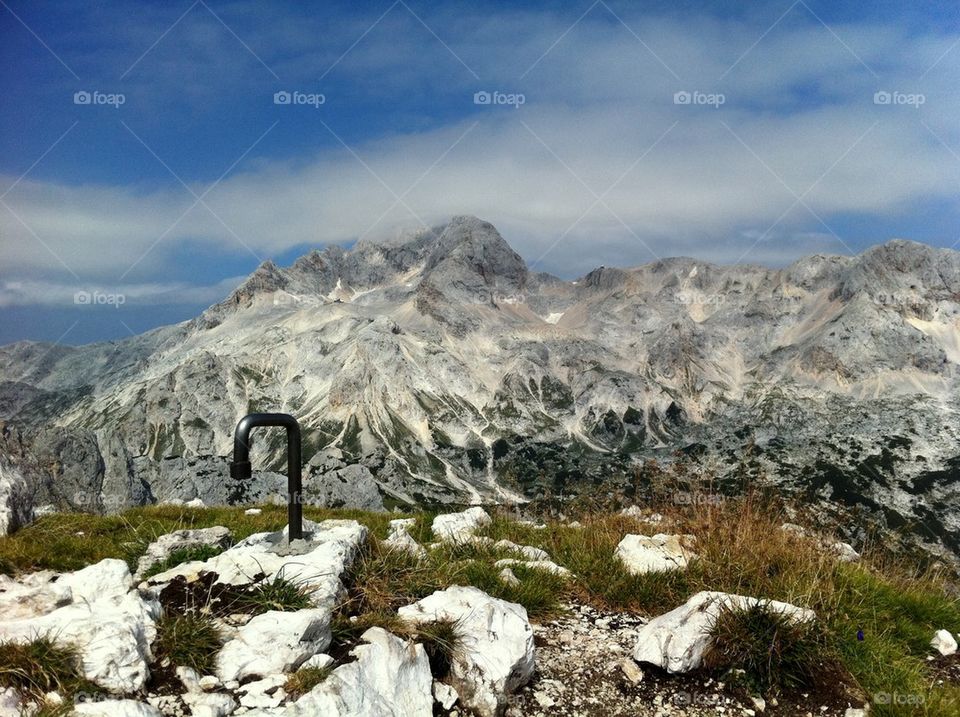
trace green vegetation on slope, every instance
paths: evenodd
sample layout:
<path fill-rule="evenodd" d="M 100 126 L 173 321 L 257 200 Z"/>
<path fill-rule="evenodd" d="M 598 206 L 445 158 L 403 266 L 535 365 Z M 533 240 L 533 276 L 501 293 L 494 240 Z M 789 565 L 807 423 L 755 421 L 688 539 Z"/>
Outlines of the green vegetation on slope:
<path fill-rule="evenodd" d="M 960 715 L 960 686 L 940 683 L 929 661 L 931 636 L 940 627 L 956 632 L 960 623 L 960 602 L 948 595 L 948 584 L 938 573 L 915 574 L 915 566 L 896 564 L 878 551 L 868 551 L 861 563 L 841 564 L 817 542 L 779 529 L 787 516 L 778 505 L 755 497 L 715 499 L 655 506 L 664 516 L 663 523 L 651 524 L 608 511 L 579 514 L 580 527 L 552 520 L 539 529 L 501 512 L 477 534 L 545 549 L 554 561 L 574 572 L 569 579 L 514 565 L 520 585 L 503 583 L 494 562 L 514 554 L 490 544 L 442 545 L 419 557 L 387 548 L 388 521 L 402 514 L 305 508 L 308 519 L 353 518 L 370 527 L 372 537 L 347 576 L 349 597 L 333 617 L 334 648 L 347 649 L 373 624 L 430 644 L 428 629 L 407 626 L 395 616 L 397 608 L 451 585 L 472 584 L 497 597 L 523 604 L 535 622 L 562 612 L 565 599 L 576 599 L 604 609 L 630 611 L 651 617 L 672 610 L 700 590 L 716 590 L 788 602 L 813 609 L 817 615 L 819 657 L 851 676 L 874 704 L 872 715 Z M 0 565 L 9 574 L 43 569 L 73 570 L 108 557 L 122 558 L 133 565 L 151 540 L 171 530 L 226 525 L 238 540 L 252 533 L 280 529 L 287 520 L 284 506 L 265 506 L 260 515 L 246 515 L 241 507 L 189 509 L 177 505 L 133 509 L 119 516 L 60 514 L 46 516 L 13 536 L 0 539 Z M 725 665 L 737 664 L 751 670 L 752 682 L 774 690 L 808 679 L 804 652 L 762 663 L 757 656 L 765 646 L 784 655 L 777 625 L 755 615 L 730 619 L 716 629 L 751 638 L 739 653 L 726 641 Z M 697 558 L 686 571 L 640 576 L 630 575 L 613 553 L 625 533 L 687 532 L 697 537 Z M 432 514 L 422 513 L 410 532 L 419 543 L 430 543 Z M 446 628 L 438 628 L 439 655 L 456 641 Z M 207 647 L 189 644 L 183 647 L 201 663 Z M 268 599 L 286 603 L 297 586 L 280 585 L 282 595 Z M 882 704 L 877 695 L 900 695 L 900 703 Z M 183 634 L 174 626 L 163 626 L 169 634 Z M 302 675 L 306 684 L 324 675 Z M 181 649 L 177 638 L 164 649 Z"/>

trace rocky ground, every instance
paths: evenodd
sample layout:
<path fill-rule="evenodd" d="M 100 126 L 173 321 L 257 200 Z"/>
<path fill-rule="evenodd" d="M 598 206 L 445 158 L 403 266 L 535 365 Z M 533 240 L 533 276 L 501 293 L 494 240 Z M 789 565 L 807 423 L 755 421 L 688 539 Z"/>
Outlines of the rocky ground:
<path fill-rule="evenodd" d="M 108 557 L 77 571 L 29 571 L 14 577 L 0 575 L 0 717 L 78 714 L 96 717 L 338 717 L 527 717 L 651 717 L 694 716 L 863 717 L 870 701 L 883 716 L 911 713 L 888 708 L 898 700 L 953 690 L 960 681 L 955 633 L 921 624 L 921 633 L 933 636 L 914 659 L 926 660 L 923 679 L 935 682 L 930 693 L 864 692 L 845 666 L 817 659 L 831 669 L 803 689 L 757 689 L 755 675 L 737 666 L 709 663 L 717 617 L 760 609 L 776 618 L 787 636 L 796 625 L 827 629 L 827 617 L 805 606 L 694 587 L 666 598 L 649 618 L 633 610 L 599 609 L 598 584 L 581 580 L 559 544 L 535 539 L 551 528 L 542 524 L 498 523 L 479 507 L 433 516 L 428 530 L 415 519 L 379 515 L 382 540 L 357 519 L 306 520 L 304 539 L 290 541 L 285 531 L 255 532 L 238 541 L 224 525 L 178 530 L 155 537 L 140 555 L 133 574 L 125 561 Z M 634 509 L 608 520 L 614 537 L 595 548 L 612 581 L 644 576 L 657 582 L 684 579 L 710 547 L 690 533 L 643 535 L 676 523 L 675 519 Z M 799 550 L 804 545 L 822 555 L 826 566 L 856 565 L 862 558 L 847 545 L 829 542 L 795 524 L 775 526 L 762 539 Z M 603 526 L 569 523 L 562 528 L 584 550 Z M 935 606 L 926 608 L 955 631 L 958 617 Z M 745 644 L 757 639 L 766 656 L 767 633 L 738 633 Z M 63 675 L 64 659 L 54 650 L 67 650 L 76 674 Z M 513 542 L 496 529 L 540 543 L 543 547 Z M 563 599 L 548 609 L 543 597 L 550 589 Z M 950 714 L 944 700 L 924 714 Z M 790 647 L 788 636 L 775 643 L 777 654 Z M 52 643 L 29 657 L 41 637 Z M 237 511 L 257 519 L 262 510 Z M 472 573 L 484 590 L 466 581 Z M 525 604 L 540 612 L 531 619 Z"/>
<path fill-rule="evenodd" d="M 863 707 L 864 701 L 852 694 L 832 693 L 826 686 L 815 695 L 799 693 L 768 701 L 741 688 L 710 678 L 670 675 L 663 670 L 649 665 L 639 665 L 631 658 L 640 630 L 648 621 L 634 614 L 599 611 L 587 605 L 572 603 L 566 606 L 567 614 L 558 619 L 534 626 L 537 655 L 537 668 L 531 681 L 511 699 L 507 717 L 577 717 L 589 715 L 600 717 L 667 717 L 671 716 L 714 717 L 719 714 L 750 717 L 760 714 L 804 717 L 814 715 L 846 717 L 857 713 L 848 711 L 852 706 Z"/>

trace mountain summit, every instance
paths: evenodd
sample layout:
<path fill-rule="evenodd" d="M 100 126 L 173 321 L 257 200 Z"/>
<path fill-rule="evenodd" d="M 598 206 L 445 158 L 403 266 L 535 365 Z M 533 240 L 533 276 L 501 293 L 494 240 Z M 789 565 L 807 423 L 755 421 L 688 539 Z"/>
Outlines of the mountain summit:
<path fill-rule="evenodd" d="M 531 272 L 492 225 L 474 217 L 456 217 L 446 224 L 389 240 L 312 251 L 284 269 L 266 261 L 227 298 L 191 321 L 118 342 L 57 349 L 25 342 L 0 348 L 0 416 L 5 422 L 0 457 L 6 470 L 20 473 L 35 503 L 102 511 L 169 499 L 221 501 L 227 498 L 226 464 L 235 423 L 247 411 L 293 412 L 304 426 L 308 491 L 316 501 L 368 505 L 517 500 L 578 490 L 601 481 L 628 481 L 647 459 L 672 460 L 677 452 L 732 485 L 756 480 L 875 515 L 889 525 L 922 525 L 918 538 L 956 549 L 958 465 L 957 373 L 960 362 L 960 253 L 897 239 L 854 257 L 811 256 L 782 269 L 715 265 L 691 259 L 668 259 L 635 268 L 602 267 L 573 282 Z M 262 496 L 283 490 L 275 470 L 284 464 L 279 438 L 267 433 L 257 446 L 256 464 L 266 469 L 251 488 Z"/>

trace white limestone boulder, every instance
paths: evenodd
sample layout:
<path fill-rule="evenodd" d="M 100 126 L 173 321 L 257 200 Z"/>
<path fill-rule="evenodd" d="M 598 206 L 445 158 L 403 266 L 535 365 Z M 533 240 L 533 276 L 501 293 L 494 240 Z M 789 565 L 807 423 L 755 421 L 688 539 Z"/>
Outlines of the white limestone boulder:
<path fill-rule="evenodd" d="M 409 533 L 409 529 L 412 528 L 416 521 L 412 518 L 405 519 L 394 519 L 389 522 L 390 533 L 384 542 L 389 548 L 408 553 L 416 557 L 426 557 L 427 553 L 426 549 L 415 540 Z"/>
<path fill-rule="evenodd" d="M 208 528 L 189 530 L 179 530 L 161 536 L 151 543 L 139 560 L 135 576 L 137 580 L 152 566 L 165 560 L 178 550 L 207 546 L 222 549 L 228 548 L 232 543 L 232 535 L 227 527 L 215 526 Z"/>
<path fill-rule="evenodd" d="M 362 637 L 363 643 L 352 650 L 355 661 L 340 666 L 311 691 L 281 711 L 251 712 L 247 715 L 281 715 L 285 717 L 393 717 L 430 717 L 433 713 L 432 678 L 428 658 L 422 645 L 406 642 L 381 628 L 375 627 L 366 631 Z"/>
<path fill-rule="evenodd" d="M 958 648 L 958 643 L 952 634 L 944 628 L 937 631 L 931 641 L 931 647 L 944 656 L 949 656 L 955 654 Z"/>
<path fill-rule="evenodd" d="M 0 575 L 0 615 L 4 621 L 39 616 L 69 604 L 74 600 L 71 588 L 55 580 L 58 576 L 51 571 L 44 571 L 15 579 L 5 575 Z"/>
<path fill-rule="evenodd" d="M 479 528 L 491 523 L 491 517 L 481 507 L 473 507 L 463 512 L 437 515 L 432 522 L 432 530 L 435 537 L 442 542 L 449 542 L 460 543 L 467 542 Z"/>
<path fill-rule="evenodd" d="M 0 611 L 0 641 L 29 642 L 40 636 L 47 636 L 59 644 L 72 645 L 79 650 L 84 677 L 109 691 L 125 693 L 138 691 L 144 686 L 149 675 L 148 664 L 152 658 L 150 646 L 156 635 L 155 623 L 161 609 L 157 602 L 143 599 L 138 593 L 129 591 L 133 581 L 124 561 L 108 559 L 73 573 L 64 573 L 54 580 L 49 573 L 20 582 L 20 588 L 38 590 L 30 598 L 29 603 L 36 611 L 31 615 L 25 608 L 26 603 L 20 603 L 20 610 Z M 46 598 L 37 597 L 46 591 Z"/>
<path fill-rule="evenodd" d="M 757 598 L 710 591 L 704 591 L 696 594 L 683 605 L 663 615 L 657 617 L 638 629 L 638 635 L 633 657 L 638 662 L 656 665 L 671 673 L 684 673 L 698 668 L 702 663 L 704 655 L 711 643 L 711 630 L 723 609 L 746 610 L 762 602 L 771 610 L 781 613 L 792 621 L 799 622 L 811 621 L 815 619 L 814 611 L 778 601 L 763 601 Z"/>
<path fill-rule="evenodd" d="M 366 527 L 353 520 L 327 520 L 320 523 L 304 520 L 304 540 L 286 541 L 287 530 L 253 534 L 222 553 L 204 561 L 192 561 L 153 576 L 146 581 L 150 585 L 162 585 L 181 575 L 189 581 L 196 580 L 202 572 L 217 573 L 217 583 L 237 585 L 252 583 L 259 575 L 269 579 L 279 576 L 306 588 L 315 606 L 332 609 L 346 591 L 340 578 L 356 558 L 368 535 Z"/>
<path fill-rule="evenodd" d="M 557 564 L 550 560 L 524 560 L 509 558 L 495 561 L 495 566 L 499 568 L 507 568 L 515 566 L 521 566 L 531 569 L 549 572 L 562 577 L 569 577 L 572 573 L 566 568 Z"/>
<path fill-rule="evenodd" d="M 16 690 L 12 688 L 0 689 L 0 717 L 20 717 L 24 714 L 24 709 L 19 696 Z"/>
<path fill-rule="evenodd" d="M 128 567 L 124 561 L 116 559 L 106 559 L 77 571 L 61 574 L 57 581 L 61 587 L 68 587 L 71 591 L 74 602 L 93 602 L 108 597 L 116 597 L 125 595 L 133 588 L 133 580 Z"/>
<path fill-rule="evenodd" d="M 660 572 L 685 568 L 691 560 L 697 557 L 692 548 L 695 542 L 695 536 L 658 534 L 650 536 L 627 534 L 618 545 L 615 553 L 631 574 L 636 575 L 652 572 Z"/>
<path fill-rule="evenodd" d="M 451 664 L 450 683 L 461 697 L 462 704 L 473 709 L 482 717 L 490 717 L 501 714 L 506 709 L 508 696 L 527 683 L 533 674 L 535 661 L 534 636 L 525 609 L 520 605 L 494 598 L 474 587 L 455 586 L 435 593 L 411 605 L 400 608 L 397 615 L 415 624 L 449 620 L 456 623 L 461 642 Z"/>
<path fill-rule="evenodd" d="M 331 610 L 326 608 L 316 608 L 290 612 L 270 611 L 257 616 L 238 629 L 234 637 L 227 642 L 217 656 L 216 675 L 222 682 L 241 681 L 252 676 L 265 676 L 295 670 L 305 661 L 328 647 L 331 640 Z"/>
<path fill-rule="evenodd" d="M 494 547 L 507 551 L 516 553 L 525 560 L 532 561 L 551 561 L 550 555 L 542 549 L 533 546 L 521 545 L 505 539 L 494 542 Z"/>
<path fill-rule="evenodd" d="M 182 695 L 183 702 L 190 707 L 190 712 L 193 717 L 225 717 L 233 712 L 237 706 L 237 702 L 231 695 L 224 693 L 217 693 L 189 692 Z"/>
<path fill-rule="evenodd" d="M 433 695 L 436 702 L 445 710 L 450 710 L 459 698 L 459 696 L 453 688 L 442 682 L 436 680 L 433 684 Z"/>
<path fill-rule="evenodd" d="M 164 717 L 159 709 L 149 704 L 130 699 L 110 699 L 75 703 L 73 714 L 84 717 Z"/>
<path fill-rule="evenodd" d="M 275 674 L 262 679 L 243 684 L 239 689 L 241 706 L 249 708 L 277 708 L 287 696 L 284 687 L 289 677 L 285 674 Z"/>
<path fill-rule="evenodd" d="M 7 535 L 32 522 L 35 516 L 33 504 L 32 493 L 26 479 L 19 469 L 4 459 L 0 459 L 0 535 Z"/>
<path fill-rule="evenodd" d="M 848 543 L 840 541 L 835 541 L 830 546 L 833 553 L 840 562 L 850 563 L 859 561 L 862 555 L 856 551 L 853 546 Z"/>

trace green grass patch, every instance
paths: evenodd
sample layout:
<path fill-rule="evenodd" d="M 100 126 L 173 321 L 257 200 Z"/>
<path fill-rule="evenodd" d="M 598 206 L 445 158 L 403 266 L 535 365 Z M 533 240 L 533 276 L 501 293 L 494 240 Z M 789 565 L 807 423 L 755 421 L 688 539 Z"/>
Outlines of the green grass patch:
<path fill-rule="evenodd" d="M 411 636 L 423 645 L 431 666 L 431 671 L 435 678 L 441 679 L 449 674 L 451 665 L 463 649 L 463 639 L 458 622 L 453 620 L 437 620 L 437 621 L 418 624 L 413 630 Z"/>
<path fill-rule="evenodd" d="M 218 525 L 228 527 L 237 542 L 254 533 L 280 530 L 287 522 L 286 506 L 261 506 L 262 512 L 257 515 L 245 515 L 245 506 L 226 506 L 203 508 L 191 508 L 173 505 L 158 505 L 131 509 L 121 514 L 105 516 L 81 513 L 57 513 L 44 516 L 12 535 L 0 538 L 0 572 L 11 575 L 42 570 L 73 571 L 107 558 L 123 559 L 134 569 L 149 543 L 164 534 L 178 530 L 209 527 Z M 328 519 L 354 519 L 365 525 L 378 537 L 387 537 L 389 520 L 404 515 L 393 513 L 327 509 L 305 506 L 304 517 L 317 522 Z"/>
<path fill-rule="evenodd" d="M 95 687 L 82 677 L 79 652 L 74 648 L 54 643 L 49 637 L 39 637 L 28 643 L 0 643 L 0 688 L 14 688 L 25 700 L 41 702 L 46 693 L 56 691 L 67 699 L 77 692 Z"/>
<path fill-rule="evenodd" d="M 774 690 L 815 687 L 823 676 L 833 671 L 834 657 L 821 628 L 813 621 L 795 621 L 782 611 L 773 608 L 765 601 L 745 609 L 736 609 L 726 606 L 721 609 L 711 629 L 713 643 L 704 657 L 708 668 L 722 670 L 743 669 L 754 687 L 764 693 Z"/>
<path fill-rule="evenodd" d="M 786 602 L 814 610 L 827 647 L 874 704 L 872 715 L 960 715 L 960 689 L 953 683 L 937 684 L 939 677 L 928 661 L 930 639 L 937 628 L 960 632 L 960 604 L 938 576 L 866 557 L 861 564 L 840 564 L 815 542 L 778 529 L 788 518 L 780 505 L 751 496 L 686 506 L 654 505 L 667 519 L 656 527 L 609 511 L 577 515 L 581 529 L 550 521 L 544 530 L 516 521 L 514 515 L 498 514 L 478 534 L 545 549 L 554 561 L 576 574 L 569 580 L 519 565 L 511 566 L 521 584 L 513 586 L 501 580 L 494 561 L 515 555 L 491 545 L 443 545 L 419 557 L 383 546 L 390 520 L 403 514 L 305 508 L 305 517 L 314 520 L 354 518 L 369 528 L 372 536 L 346 577 L 349 597 L 333 618 L 334 646 L 355 644 L 364 631 L 375 624 L 407 637 L 416 634 L 395 615 L 397 609 L 452 585 L 473 585 L 498 598 L 522 604 L 534 620 L 546 619 L 562 610 L 565 599 L 574 598 L 601 609 L 627 611 L 652 616 L 672 610 L 700 590 L 715 590 Z M 123 558 L 133 567 L 151 540 L 174 530 L 224 525 L 238 541 L 256 532 L 279 530 L 286 522 L 286 506 L 263 506 L 260 515 L 245 516 L 243 507 L 186 508 L 182 506 L 153 506 L 110 516 L 52 514 L 0 541 L 0 569 L 13 574 L 44 569 L 72 571 L 106 558 Z M 651 534 L 659 532 L 694 534 L 699 557 L 686 570 L 640 576 L 630 575 L 614 555 L 617 545 L 626 533 Z M 747 625 L 731 623 L 724 628 L 744 630 L 751 639 L 742 655 L 724 647 L 725 659 L 747 665 L 756 684 L 775 690 L 796 682 L 798 658 L 774 638 L 784 633 L 755 616 Z M 177 664 L 201 664 L 219 649 L 219 635 L 204 616 L 190 612 L 161 619 L 156 651 Z M 282 582 L 264 585 L 255 611 L 304 607 L 297 586 Z M 431 542 L 433 513 L 420 513 L 409 533 L 422 545 Z M 899 696 L 900 703 L 881 704 L 875 695 Z M 171 556 L 177 561 L 202 558 L 194 554 Z M 761 658 L 763 645 L 769 646 L 767 664 Z"/>
<path fill-rule="evenodd" d="M 321 668 L 312 667 L 302 668 L 289 676 L 284 686 L 285 692 L 295 699 L 309 692 L 328 678 L 333 670 L 333 666 Z"/>
<path fill-rule="evenodd" d="M 158 663 L 168 658 L 173 665 L 189 667 L 195 670 L 201 675 L 211 674 L 214 670 L 216 656 L 222 645 L 221 635 L 212 617 L 198 611 L 192 610 L 180 614 L 168 613 L 163 615 L 157 623 L 157 634 L 154 646 L 154 654 Z"/>
<path fill-rule="evenodd" d="M 237 612 L 259 614 L 270 611 L 289 612 L 313 607 L 307 588 L 277 575 L 270 579 L 258 583 L 249 590 L 242 593 L 232 602 L 231 609 Z"/>

